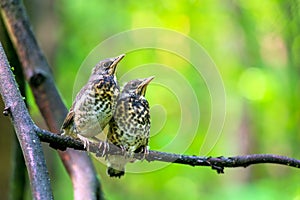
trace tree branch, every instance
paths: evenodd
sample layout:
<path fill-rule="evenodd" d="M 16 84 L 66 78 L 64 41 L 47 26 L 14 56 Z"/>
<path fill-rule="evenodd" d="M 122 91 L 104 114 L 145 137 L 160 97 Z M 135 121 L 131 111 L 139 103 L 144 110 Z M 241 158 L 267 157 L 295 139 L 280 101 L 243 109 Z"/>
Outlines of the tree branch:
<path fill-rule="evenodd" d="M 27 179 L 26 175 L 27 171 L 25 164 L 25 162 L 21 148 L 15 131 L 11 131 L 15 135 L 11 137 L 12 141 L 12 157 L 11 155 L 12 163 L 11 168 L 9 188 L 10 188 L 9 192 L 9 199 L 21 199 L 24 193 L 26 185 Z M 3 22 L 1 15 L 0 16 L 0 42 L 2 43 L 4 51 L 11 66 L 14 66 L 14 73 L 16 81 L 22 96 L 26 97 L 25 81 L 23 75 L 21 65 L 14 49 L 12 43 L 9 38 L 8 34 Z M 24 101 L 26 105 L 26 100 L 24 100 Z"/>
<path fill-rule="evenodd" d="M 22 64 L 24 76 L 29 83 L 37 104 L 42 115 L 50 130 L 57 133 L 67 113 L 67 110 L 62 101 L 53 80 L 50 69 L 46 60 L 38 45 L 31 28 L 24 6 L 20 0 L 0 0 L 1 12 L 8 31 L 17 53 Z M 64 152 L 58 152 L 72 180 L 74 191 L 74 199 L 102 199 L 102 193 L 101 186 L 92 162 L 86 153 L 72 150 L 68 150 Z"/>
<path fill-rule="evenodd" d="M 243 167 L 245 168 L 251 165 L 259 164 L 268 163 L 278 164 L 296 168 L 300 168 L 300 160 L 295 159 L 284 156 L 268 154 L 256 154 L 240 156 L 226 157 L 221 156 L 219 157 L 214 157 L 196 156 L 176 154 L 156 151 L 150 150 L 149 154 L 145 156 L 145 158 L 148 162 L 155 161 L 166 162 L 194 166 L 208 166 L 217 171 L 217 173 L 224 173 L 224 168 L 230 168 Z M 56 146 L 59 150 L 64 150 L 68 147 L 78 150 L 85 150 L 83 144 L 78 140 L 68 137 L 64 137 L 57 135 L 45 130 L 35 127 L 38 129 L 36 131 L 42 141 L 50 144 L 50 146 Z M 109 144 L 101 140 L 100 143 L 90 143 L 89 148 L 91 152 L 96 154 L 97 157 L 103 157 L 108 154 L 119 155 L 123 155 L 124 153 L 121 149 L 111 144 Z M 144 156 L 143 154 L 137 154 L 133 156 L 137 159 L 142 160 Z"/>
<path fill-rule="evenodd" d="M 6 108 L 3 114 L 10 115 L 13 124 L 20 144 L 22 149 L 26 164 L 28 172 L 32 190 L 32 194 L 35 199 L 53 199 L 52 193 L 50 185 L 50 181 L 41 145 L 40 141 L 38 137 L 34 131 L 34 124 L 30 117 L 12 74 L 6 57 L 3 48 L 0 42 L 0 92 L 3 98 Z"/>

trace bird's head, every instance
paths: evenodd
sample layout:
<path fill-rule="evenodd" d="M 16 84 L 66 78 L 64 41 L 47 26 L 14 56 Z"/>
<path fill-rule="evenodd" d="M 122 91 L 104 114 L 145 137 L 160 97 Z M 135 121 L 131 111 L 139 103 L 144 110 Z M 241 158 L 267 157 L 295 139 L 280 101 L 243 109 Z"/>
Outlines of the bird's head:
<path fill-rule="evenodd" d="M 112 58 L 108 58 L 99 62 L 93 69 L 92 72 L 92 76 L 107 75 L 114 75 L 116 70 L 117 64 L 124 58 L 125 54 L 122 54 L 122 55 Z"/>
<path fill-rule="evenodd" d="M 122 93 L 126 95 L 134 95 L 145 96 L 146 90 L 146 89 L 148 85 L 154 78 L 154 76 L 153 76 L 146 78 L 142 79 L 138 79 L 132 80 L 126 83 L 123 89 L 123 91 Z"/>

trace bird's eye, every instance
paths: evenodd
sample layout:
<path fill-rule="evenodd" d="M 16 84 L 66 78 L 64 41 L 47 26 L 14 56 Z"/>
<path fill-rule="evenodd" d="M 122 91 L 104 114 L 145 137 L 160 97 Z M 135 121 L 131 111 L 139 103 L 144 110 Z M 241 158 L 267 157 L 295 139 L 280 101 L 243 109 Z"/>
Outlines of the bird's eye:
<path fill-rule="evenodd" d="M 105 68 L 111 67 L 109 66 L 113 63 L 111 62 L 105 62 L 104 65 Z"/>

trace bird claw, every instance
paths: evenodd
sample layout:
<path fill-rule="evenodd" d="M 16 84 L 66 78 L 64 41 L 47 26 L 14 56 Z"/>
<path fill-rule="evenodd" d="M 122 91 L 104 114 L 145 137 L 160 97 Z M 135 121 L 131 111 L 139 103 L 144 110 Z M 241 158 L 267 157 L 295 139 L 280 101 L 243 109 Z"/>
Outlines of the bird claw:
<path fill-rule="evenodd" d="M 131 154 L 127 152 L 125 147 L 121 145 L 120 147 L 121 151 L 125 158 L 127 158 L 131 157 Z"/>
<path fill-rule="evenodd" d="M 143 154 L 142 161 L 146 159 L 146 158 L 149 154 L 149 146 L 145 146 L 143 149 Z"/>
<path fill-rule="evenodd" d="M 83 142 L 84 147 L 88 152 L 89 150 L 89 141 L 90 143 L 89 139 L 86 138 L 78 134 L 78 138 Z"/>
<path fill-rule="evenodd" d="M 89 141 L 84 141 L 84 147 L 89 153 Z"/>
<path fill-rule="evenodd" d="M 103 145 L 103 150 L 101 156 L 101 157 L 105 157 L 106 160 L 108 155 L 107 156 L 107 152 L 109 151 L 109 146 L 107 142 L 101 141 L 99 143 L 98 149 L 100 150 Z"/>

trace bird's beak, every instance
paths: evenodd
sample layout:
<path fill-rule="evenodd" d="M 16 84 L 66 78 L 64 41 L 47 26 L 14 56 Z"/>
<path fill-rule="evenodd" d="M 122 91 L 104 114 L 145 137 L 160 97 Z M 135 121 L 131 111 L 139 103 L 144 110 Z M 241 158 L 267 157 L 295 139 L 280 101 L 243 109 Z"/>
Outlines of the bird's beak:
<path fill-rule="evenodd" d="M 111 74 L 114 74 L 115 72 L 116 67 L 119 62 L 125 57 L 125 54 L 121 54 L 120 56 L 115 57 L 113 63 L 112 63 L 111 68 L 112 70 L 111 69 Z"/>
<path fill-rule="evenodd" d="M 154 76 L 150 76 L 152 77 L 145 78 L 141 84 L 142 85 L 144 86 L 149 84 L 155 77 Z"/>
<path fill-rule="evenodd" d="M 151 77 L 145 78 L 139 86 L 141 92 L 141 96 L 142 94 L 144 96 L 146 92 L 147 85 L 156 77 L 152 76 Z"/>

